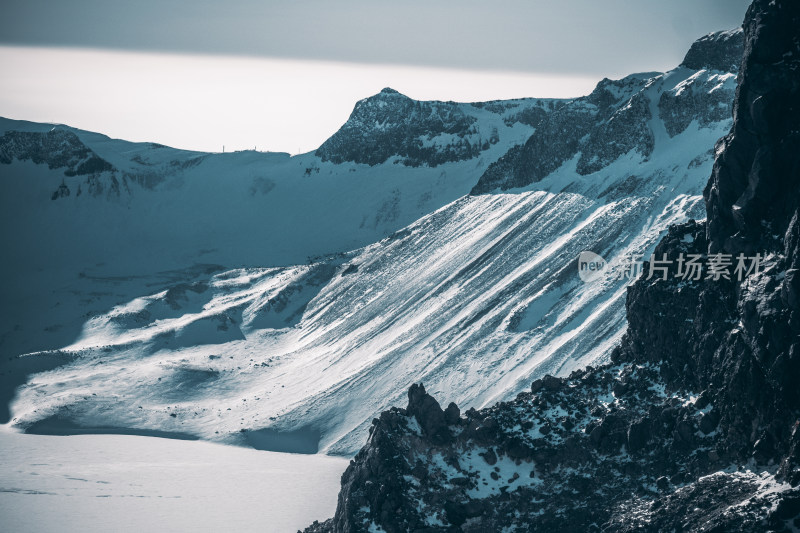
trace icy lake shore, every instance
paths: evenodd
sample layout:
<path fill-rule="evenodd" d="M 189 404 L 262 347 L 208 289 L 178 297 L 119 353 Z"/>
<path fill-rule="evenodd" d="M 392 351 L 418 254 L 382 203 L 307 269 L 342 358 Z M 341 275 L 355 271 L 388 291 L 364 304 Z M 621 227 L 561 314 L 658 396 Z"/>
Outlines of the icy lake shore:
<path fill-rule="evenodd" d="M 6 427 L 0 428 L 0 529 L 13 532 L 158 531 L 256 531 L 293 532 L 315 520 L 328 518 L 334 514 L 340 477 L 349 462 L 345 459 L 321 455 L 305 455 L 268 452 L 204 442 L 124 435 L 41 436 L 16 433 Z"/>

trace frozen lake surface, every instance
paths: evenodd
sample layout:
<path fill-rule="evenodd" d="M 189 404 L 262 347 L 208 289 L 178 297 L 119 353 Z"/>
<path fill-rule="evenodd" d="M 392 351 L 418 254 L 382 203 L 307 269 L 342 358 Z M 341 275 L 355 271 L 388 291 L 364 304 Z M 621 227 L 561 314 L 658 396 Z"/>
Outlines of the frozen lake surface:
<path fill-rule="evenodd" d="M 276 453 L 204 442 L 124 435 L 49 436 L 18 434 L 0 426 L 0 530 L 17 532 L 156 531 L 226 531 L 293 532 L 317 519 L 326 519 L 334 514 L 340 477 L 348 463 L 347 459 L 326 456 Z"/>

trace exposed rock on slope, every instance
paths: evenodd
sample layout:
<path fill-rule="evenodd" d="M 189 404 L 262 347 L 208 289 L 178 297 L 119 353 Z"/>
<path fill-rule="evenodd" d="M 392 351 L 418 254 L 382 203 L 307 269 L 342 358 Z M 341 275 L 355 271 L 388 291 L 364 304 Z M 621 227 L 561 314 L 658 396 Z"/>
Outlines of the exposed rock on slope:
<path fill-rule="evenodd" d="M 52 126 L 21 121 L 0 119 L 0 165 L 0 170 L 11 177 L 18 173 L 18 163 L 31 161 L 34 165 L 46 165 L 62 181 L 51 195 L 52 200 L 68 197 L 73 192 L 73 201 L 85 192 L 88 197 L 104 197 L 111 200 L 128 199 L 133 192 L 131 185 L 151 190 L 160 183 L 200 163 L 207 154 L 177 150 L 153 143 L 132 143 L 109 139 L 104 136 L 61 125 Z M 171 157 L 166 161 L 154 161 L 149 159 L 154 155 Z M 108 144 L 115 144 L 112 150 L 108 150 Z"/>
<path fill-rule="evenodd" d="M 725 83 L 738 69 L 736 57 L 741 58 L 742 34 L 739 29 L 708 35 L 693 45 L 680 67 L 698 71 L 672 87 L 663 85 L 669 79 L 654 73 L 637 74 L 618 80 L 603 79 L 590 95 L 564 103 L 552 112 L 541 116 L 534 133 L 525 144 L 517 147 L 489 167 L 473 189 L 472 194 L 486 193 L 496 189 L 505 190 L 525 186 L 539 181 L 578 154 L 577 172 L 583 176 L 603 168 L 623 154 L 634 151 L 647 159 L 654 149 L 654 132 L 650 125 L 653 115 L 652 101 L 657 103 L 660 117 L 670 136 L 679 134 L 695 119 L 702 128 L 731 115 L 732 87 Z"/>
<path fill-rule="evenodd" d="M 373 165 L 381 164 L 392 158 L 408 166 L 436 166 L 448 162 L 472 159 L 499 141 L 498 129 L 481 122 L 475 112 L 480 109 L 501 116 L 508 127 L 517 122 L 532 125 L 549 110 L 559 105 L 561 101 L 530 99 L 472 104 L 432 101 L 416 101 L 390 88 L 385 88 L 378 94 L 358 102 L 347 122 L 331 137 L 317 149 L 316 153 L 322 160 L 337 163 L 352 162 Z"/>
<path fill-rule="evenodd" d="M 795 382 L 800 373 L 800 330 L 796 281 L 800 177 L 797 103 L 800 99 L 800 38 L 800 5 L 756 0 L 748 11 L 744 26 L 746 42 L 732 134 L 722 142 L 707 193 L 708 223 L 691 222 L 672 228 L 655 250 L 654 257 L 677 260 L 681 254 L 762 253 L 762 267 L 737 279 L 676 280 L 676 263 L 667 279 L 641 277 L 628 293 L 628 331 L 607 367 L 573 372 L 568 378 L 545 377 L 512 401 L 450 419 L 420 385 L 409 391 L 409 407 L 385 412 L 374 421 L 369 440 L 344 473 L 336 516 L 323 524 L 315 523 L 308 531 L 603 531 L 786 531 L 800 527 L 800 400 Z"/>
<path fill-rule="evenodd" d="M 47 164 L 50 169 L 64 169 L 65 176 L 74 176 L 91 174 L 114 170 L 112 165 L 98 156 L 90 149 L 72 132 L 54 128 L 47 132 L 27 132 L 15 131 L 5 132 L 0 139 L 0 164 L 10 164 L 15 158 L 24 161 L 29 160 L 37 164 Z"/>
<path fill-rule="evenodd" d="M 713 33 L 696 41 L 689 50 L 681 66 L 698 71 L 697 75 L 661 94 L 658 103 L 659 113 L 670 136 L 674 136 L 685 130 L 693 120 L 697 121 L 700 127 L 707 127 L 714 122 L 731 116 L 731 93 L 724 81 L 738 72 L 742 56 L 743 42 L 743 30 L 737 29 Z"/>
<path fill-rule="evenodd" d="M 596 171 L 630 150 L 635 149 L 646 157 L 653 150 L 653 136 L 646 124 L 652 117 L 645 95 L 641 91 L 655 73 L 631 76 L 618 80 L 602 80 L 590 95 L 566 104 L 546 115 L 535 125 L 537 131 L 522 145 L 517 147 L 490 166 L 472 190 L 473 194 L 485 193 L 498 188 L 505 189 L 517 188 L 539 181 L 581 151 L 577 169 L 583 175 Z M 613 139 L 613 143 L 604 143 L 609 138 Z"/>

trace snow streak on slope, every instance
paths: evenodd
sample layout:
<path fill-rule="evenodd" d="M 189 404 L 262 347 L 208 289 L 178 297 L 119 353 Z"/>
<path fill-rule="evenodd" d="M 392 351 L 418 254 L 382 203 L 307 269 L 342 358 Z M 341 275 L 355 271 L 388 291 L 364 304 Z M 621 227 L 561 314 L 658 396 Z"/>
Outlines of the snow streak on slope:
<path fill-rule="evenodd" d="M 578 279 L 575 259 L 582 250 L 593 250 L 611 261 L 629 253 L 647 255 L 668 224 L 703 216 L 700 194 L 712 164 L 711 146 L 731 126 L 727 120 L 702 128 L 695 122 L 671 138 L 659 121 L 658 96 L 695 72 L 680 70 L 647 82 L 642 95 L 650 104 L 654 148 L 647 158 L 633 150 L 601 170 L 578 177 L 576 156 L 536 184 L 501 194 L 462 197 L 375 244 L 300 266 L 273 268 L 242 268 L 204 277 L 133 300 L 87 321 L 78 340 L 56 354 L 70 363 L 32 376 L 12 404 L 14 423 L 35 432 L 128 431 L 158 430 L 269 449 L 351 453 L 361 445 L 371 417 L 399 399 L 411 382 L 424 381 L 428 390 L 468 408 L 514 396 L 535 377 L 546 372 L 563 374 L 602 358 L 623 332 L 625 281 L 600 280 L 585 284 Z M 55 357 L 52 352 L 22 358 Z"/>
<path fill-rule="evenodd" d="M 249 152 L 211 154 L 183 151 L 148 143 L 131 143 L 67 127 L 0 119 L 0 238 L 5 256 L 0 268 L 0 356 L 63 346 L 76 338 L 86 314 L 95 314 L 157 288 L 167 288 L 179 270 L 189 277 L 199 269 L 228 269 L 241 266 L 281 266 L 306 263 L 310 257 L 355 249 L 374 242 L 467 193 L 490 163 L 531 134 L 532 127 L 514 117 L 541 101 L 532 99 L 507 102 L 495 110 L 468 104 L 447 104 L 472 121 L 471 135 L 487 139 L 498 132 L 492 143 L 485 142 L 473 157 L 434 166 L 407 167 L 393 159 L 377 165 L 352 162 L 335 164 L 310 153 L 290 158 L 288 154 Z"/>

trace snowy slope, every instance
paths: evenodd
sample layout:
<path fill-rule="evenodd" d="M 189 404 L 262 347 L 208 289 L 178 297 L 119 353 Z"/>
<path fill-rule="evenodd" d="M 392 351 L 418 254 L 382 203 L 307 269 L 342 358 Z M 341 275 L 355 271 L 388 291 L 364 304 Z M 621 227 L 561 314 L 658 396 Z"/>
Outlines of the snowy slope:
<path fill-rule="evenodd" d="M 7 355 L 62 346 L 76 338 L 84 313 L 97 313 L 146 292 L 146 285 L 166 286 L 176 276 L 189 276 L 198 269 L 246 266 L 281 266 L 308 262 L 309 257 L 351 250 L 377 240 L 467 193 L 490 163 L 531 134 L 532 128 L 512 115 L 543 101 L 531 99 L 508 102 L 502 109 L 491 110 L 469 104 L 448 104 L 471 118 L 487 138 L 495 131 L 498 139 L 469 159 L 413 168 L 390 161 L 376 165 L 326 162 L 313 153 L 298 156 L 250 151 L 220 154 L 189 152 L 147 143 L 131 143 L 67 127 L 0 119 L 0 237 L 6 258 L 0 265 L 0 353 Z"/>
<path fill-rule="evenodd" d="M 58 350 L 28 355 L 11 362 L 4 375 L 10 383 L 24 383 L 10 407 L 14 424 L 35 433 L 160 431 L 281 451 L 351 453 L 360 447 L 373 414 L 401 400 L 396 396 L 417 380 L 465 407 L 485 405 L 514 395 L 545 372 L 563 374 L 602 358 L 623 332 L 626 280 L 579 281 L 575 258 L 588 249 L 613 262 L 628 254 L 647 255 L 669 224 L 704 216 L 700 194 L 711 168 L 714 142 L 729 129 L 735 74 L 683 66 L 673 71 L 601 82 L 593 97 L 562 102 L 524 101 L 529 111 L 519 114 L 520 103 L 452 104 L 478 118 L 463 131 L 444 132 L 459 121 L 443 120 L 443 130 L 377 121 L 360 121 L 388 132 L 381 142 L 398 147 L 396 158 L 361 161 L 359 134 L 347 130 L 318 155 L 289 156 L 251 153 L 202 156 L 201 161 L 150 190 L 119 196 L 130 209 L 113 211 L 129 224 L 167 233 L 159 274 L 139 277 L 99 275 L 106 265 L 92 267 L 60 293 L 99 294 L 94 302 L 63 305 L 72 313 L 73 327 Z M 573 129 L 574 142 L 555 143 L 545 155 L 554 168 L 541 175 L 523 169 L 542 156 L 538 132 L 563 124 Z M 142 269 L 152 258 L 135 259 L 145 240 L 118 243 L 119 265 Z M 481 139 L 497 128 L 500 142 L 475 143 L 480 149 L 440 162 L 466 135 Z M 59 223 L 93 225 L 76 201 Z M 398 97 L 384 90 L 373 102 L 377 108 Z M 397 137 L 397 131 L 412 131 L 421 144 Z M 46 174 L 39 166 L 14 161 L 13 165 Z M 535 117 L 532 128 L 509 116 Z M 99 143 L 92 148 L 101 157 L 113 158 Z M 213 242 L 215 249 L 198 254 L 204 242 Z M 249 192 L 255 183 L 266 183 L 264 191 Z M 219 188 L 222 174 L 233 187 Z M 480 182 L 479 194 L 463 196 Z M 433 156 L 423 148 L 439 145 Z M 421 156 L 434 158 L 417 167 Z"/>

